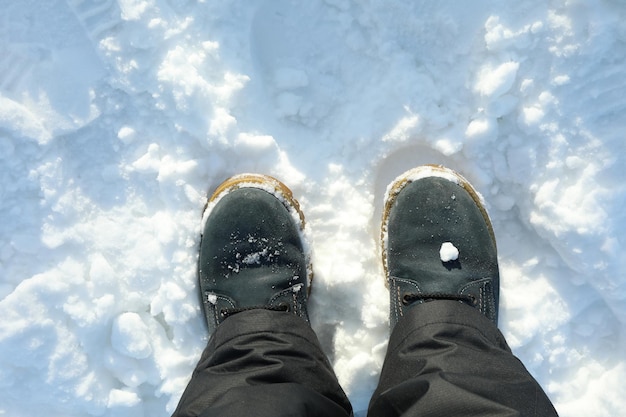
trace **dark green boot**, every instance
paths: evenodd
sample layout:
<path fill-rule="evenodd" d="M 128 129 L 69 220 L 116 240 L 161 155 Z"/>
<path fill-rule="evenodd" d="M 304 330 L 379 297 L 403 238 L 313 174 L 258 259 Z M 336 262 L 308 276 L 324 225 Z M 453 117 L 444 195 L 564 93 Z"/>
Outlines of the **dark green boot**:
<path fill-rule="evenodd" d="M 499 276 L 495 238 L 490 220 L 478 194 L 464 178 L 455 172 L 440 166 L 422 166 L 409 171 L 397 178 L 387 189 L 381 233 L 383 266 L 390 291 L 390 321 L 392 330 L 401 317 L 415 304 L 439 299 L 456 300 L 474 306 L 497 325 L 499 297 Z"/>
<path fill-rule="evenodd" d="M 243 174 L 231 178 L 220 185 L 209 200 L 203 218 L 204 223 L 198 264 L 199 282 L 204 312 L 210 333 L 227 317 L 242 311 L 254 309 L 266 309 L 290 312 L 308 321 L 307 300 L 312 275 L 308 256 L 303 240 L 304 218 L 290 190 L 278 180 L 267 176 L 252 174 Z"/>

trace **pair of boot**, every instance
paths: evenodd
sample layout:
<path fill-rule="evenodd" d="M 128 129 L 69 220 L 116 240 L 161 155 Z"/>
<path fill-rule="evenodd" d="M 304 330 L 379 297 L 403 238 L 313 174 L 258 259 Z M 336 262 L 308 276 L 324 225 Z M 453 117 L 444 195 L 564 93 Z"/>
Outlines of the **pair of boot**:
<path fill-rule="evenodd" d="M 499 277 L 495 239 L 491 223 L 480 196 L 463 176 L 443 167 L 427 165 L 406 172 L 389 185 L 385 198 L 381 231 L 382 260 L 390 296 L 390 322 L 391 330 L 413 305 L 436 300 L 456 300 L 476 308 L 497 326 L 499 294 Z M 203 229 L 198 266 L 200 290 L 205 317 L 211 332 L 229 317 L 242 311 L 257 309 L 277 310 L 296 315 L 308 322 L 307 299 L 310 293 L 313 274 L 308 251 L 303 235 L 305 220 L 298 203 L 287 186 L 275 179 L 264 175 L 244 174 L 229 179 L 220 185 L 210 198 L 203 216 Z"/>

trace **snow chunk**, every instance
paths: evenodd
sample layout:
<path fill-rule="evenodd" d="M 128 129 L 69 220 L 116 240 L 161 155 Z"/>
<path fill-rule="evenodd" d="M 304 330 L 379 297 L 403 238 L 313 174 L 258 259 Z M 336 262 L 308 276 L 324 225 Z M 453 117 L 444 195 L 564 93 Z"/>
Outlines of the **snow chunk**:
<path fill-rule="evenodd" d="M 108 405 L 110 408 L 117 407 L 132 407 L 138 405 L 141 401 L 137 394 L 137 393 L 124 390 L 116 389 L 110 390 L 108 401 Z"/>
<path fill-rule="evenodd" d="M 520 123 L 524 126 L 534 126 L 539 124 L 543 119 L 545 114 L 542 108 L 536 107 L 526 107 L 522 109 L 522 113 L 520 116 Z"/>
<path fill-rule="evenodd" d="M 135 21 L 140 19 L 150 5 L 147 1 L 141 0 L 123 0 L 118 3 L 121 10 L 121 16 L 123 20 L 131 21 Z"/>
<path fill-rule="evenodd" d="M 453 155 L 461 150 L 463 146 L 463 142 L 456 140 L 452 140 L 447 138 L 443 138 L 438 140 L 433 143 L 433 147 L 440 152 L 446 156 L 449 156 Z"/>
<path fill-rule="evenodd" d="M 568 84 L 570 81 L 570 76 L 566 74 L 561 75 L 556 76 L 552 79 L 552 83 L 557 86 L 560 86 Z"/>
<path fill-rule="evenodd" d="M 516 78 L 519 66 L 519 62 L 506 62 L 494 68 L 490 67 L 484 68 L 479 74 L 476 89 L 481 95 L 496 98 L 501 96 L 510 90 Z"/>
<path fill-rule="evenodd" d="M 277 151 L 278 147 L 274 138 L 269 135 L 258 135 L 246 133 L 240 133 L 235 142 L 235 148 L 239 152 L 246 155 L 253 155 L 266 152 Z"/>
<path fill-rule="evenodd" d="M 114 349 L 120 353 L 133 358 L 140 359 L 146 358 L 152 354 L 152 348 L 150 342 L 150 338 L 147 327 L 141 318 L 137 313 L 130 312 L 126 312 L 117 317 L 113 324 L 111 338 L 111 342 Z"/>
<path fill-rule="evenodd" d="M 417 115 L 412 114 L 402 118 L 390 132 L 386 134 L 383 138 L 383 142 L 405 142 L 418 133 L 421 129 L 421 118 Z"/>
<path fill-rule="evenodd" d="M 152 172 L 158 172 L 160 165 L 161 161 L 160 152 L 160 146 L 155 143 L 151 143 L 148 147 L 147 151 L 145 154 L 135 161 L 131 165 L 133 169 L 139 172 L 145 173 Z"/>
<path fill-rule="evenodd" d="M 440 252 L 440 258 L 442 262 L 446 262 L 453 261 L 458 259 L 459 251 L 451 242 L 445 242 L 441 245 Z"/>
<path fill-rule="evenodd" d="M 216 305 L 217 303 L 217 295 L 213 293 L 209 293 L 207 298 L 209 303 Z"/>
<path fill-rule="evenodd" d="M 119 130 L 117 135 L 120 140 L 121 141 L 125 144 L 129 144 L 130 143 L 134 140 L 136 139 L 136 131 L 132 127 L 126 126 L 122 126 Z"/>
<path fill-rule="evenodd" d="M 0 97 L 0 128 L 9 132 L 18 137 L 22 136 L 34 139 L 41 145 L 45 145 L 52 139 L 52 135 L 42 122 L 39 116 L 26 107 L 5 97 Z"/>
<path fill-rule="evenodd" d="M 473 140 L 483 139 L 484 140 L 490 142 L 494 141 L 497 137 L 497 129 L 496 124 L 493 120 L 489 118 L 482 117 L 471 121 L 468 125 L 465 132 L 466 137 Z"/>

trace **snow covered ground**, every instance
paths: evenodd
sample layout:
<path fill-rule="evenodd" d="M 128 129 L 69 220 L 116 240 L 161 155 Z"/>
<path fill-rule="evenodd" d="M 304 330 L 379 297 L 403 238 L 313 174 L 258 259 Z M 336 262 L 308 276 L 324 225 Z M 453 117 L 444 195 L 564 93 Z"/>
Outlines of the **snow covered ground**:
<path fill-rule="evenodd" d="M 618 416 L 626 410 L 626 239 L 626 139 L 626 7 L 621 0 L 523 0 L 519 1 L 287 0 L 0 0 L 0 383 L 0 416 L 166 416 L 173 411 L 207 340 L 198 303 L 195 271 L 201 214 L 207 192 L 232 174 L 248 171 L 272 174 L 288 184 L 303 206 L 311 231 L 316 276 L 311 303 L 312 322 L 358 415 L 362 415 L 378 378 L 388 335 L 388 303 L 378 253 L 379 220 L 385 187 L 397 174 L 422 163 L 442 163 L 464 174 L 486 198 L 498 241 L 502 280 L 501 328 L 514 351 L 545 388 L 562 416 Z"/>

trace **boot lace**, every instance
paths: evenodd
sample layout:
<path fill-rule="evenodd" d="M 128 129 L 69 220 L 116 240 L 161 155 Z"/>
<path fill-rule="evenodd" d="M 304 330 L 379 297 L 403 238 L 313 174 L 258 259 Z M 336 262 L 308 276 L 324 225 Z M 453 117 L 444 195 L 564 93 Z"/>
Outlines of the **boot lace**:
<path fill-rule="evenodd" d="M 403 305 L 409 305 L 417 301 L 450 300 L 454 300 L 463 302 L 471 306 L 475 307 L 478 305 L 478 301 L 475 296 L 471 295 L 458 294 L 438 293 L 405 293 L 402 297 L 402 301 Z"/>
<path fill-rule="evenodd" d="M 269 305 L 253 306 L 238 308 L 225 308 L 220 310 L 219 315 L 222 321 L 223 320 L 233 315 L 241 312 L 253 310 L 258 309 L 263 309 L 273 311 L 279 311 L 288 312 L 291 310 L 291 306 L 287 303 L 281 303 L 275 306 Z"/>

